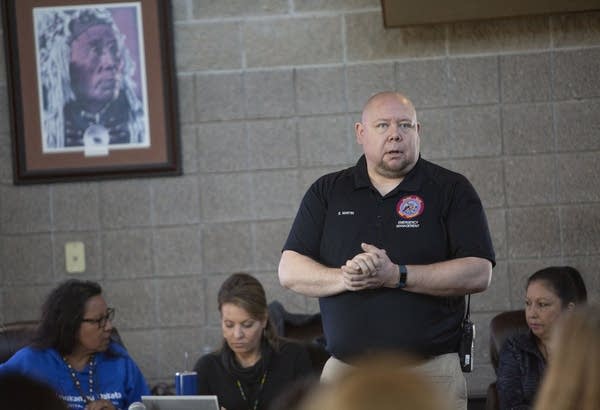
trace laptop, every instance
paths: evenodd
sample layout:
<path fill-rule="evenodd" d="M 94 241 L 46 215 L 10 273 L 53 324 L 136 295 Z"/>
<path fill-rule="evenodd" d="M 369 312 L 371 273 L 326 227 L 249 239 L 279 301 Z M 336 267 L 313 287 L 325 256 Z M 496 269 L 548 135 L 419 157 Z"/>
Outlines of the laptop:
<path fill-rule="evenodd" d="M 142 396 L 141 399 L 147 410 L 220 410 L 216 395 L 190 395 L 186 396 L 182 395 L 177 395 L 175 396 Z"/>

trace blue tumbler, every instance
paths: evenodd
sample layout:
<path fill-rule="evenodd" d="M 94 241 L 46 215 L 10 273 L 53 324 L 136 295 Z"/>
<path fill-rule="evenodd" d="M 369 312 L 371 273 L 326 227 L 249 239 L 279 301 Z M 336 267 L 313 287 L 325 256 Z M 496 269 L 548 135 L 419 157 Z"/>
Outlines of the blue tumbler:
<path fill-rule="evenodd" d="M 194 371 L 175 372 L 175 387 L 176 395 L 197 395 L 198 382 L 197 373 Z"/>

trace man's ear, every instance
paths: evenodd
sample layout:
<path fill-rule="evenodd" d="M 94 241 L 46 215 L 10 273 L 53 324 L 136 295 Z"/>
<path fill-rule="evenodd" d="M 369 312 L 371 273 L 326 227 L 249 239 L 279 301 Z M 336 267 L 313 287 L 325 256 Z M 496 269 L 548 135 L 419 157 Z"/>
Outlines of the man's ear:
<path fill-rule="evenodd" d="M 363 138 L 365 129 L 364 128 L 363 124 L 360 122 L 356 122 L 355 125 L 355 132 L 356 140 L 359 145 L 362 145 Z"/>
<path fill-rule="evenodd" d="M 573 302 L 569 302 L 566 309 L 570 311 L 571 310 L 574 308 L 575 308 L 575 304 Z"/>

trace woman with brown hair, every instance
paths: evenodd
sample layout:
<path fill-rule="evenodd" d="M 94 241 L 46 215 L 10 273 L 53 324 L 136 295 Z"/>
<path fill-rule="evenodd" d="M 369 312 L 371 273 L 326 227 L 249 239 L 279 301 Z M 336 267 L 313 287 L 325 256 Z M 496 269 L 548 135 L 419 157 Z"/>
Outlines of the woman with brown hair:
<path fill-rule="evenodd" d="M 248 410 L 267 409 L 271 401 L 282 392 L 289 383 L 297 379 L 310 375 L 312 371 L 310 359 L 306 350 L 301 346 L 279 339 L 268 317 L 268 309 L 265 292 L 260 282 L 252 276 L 244 273 L 234 273 L 222 285 L 218 294 L 218 306 L 221 316 L 221 325 L 223 336 L 223 345 L 219 351 L 205 355 L 199 359 L 194 368 L 198 375 L 198 395 L 217 395 L 220 405 L 227 410 Z"/>

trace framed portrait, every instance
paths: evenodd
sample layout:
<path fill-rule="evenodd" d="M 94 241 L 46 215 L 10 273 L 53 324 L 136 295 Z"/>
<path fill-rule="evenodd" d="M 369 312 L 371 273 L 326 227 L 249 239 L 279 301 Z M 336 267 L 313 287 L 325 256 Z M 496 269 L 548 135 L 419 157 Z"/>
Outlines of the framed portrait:
<path fill-rule="evenodd" d="M 14 183 L 21 184 L 141 176 L 181 175 L 182 170 L 174 64 L 171 4 L 169 0 L 116 1 L 112 0 L 2 0 L 13 153 Z"/>

